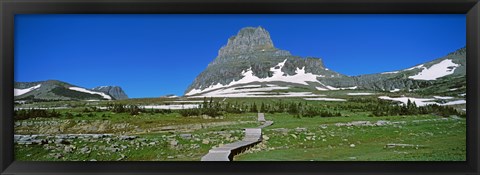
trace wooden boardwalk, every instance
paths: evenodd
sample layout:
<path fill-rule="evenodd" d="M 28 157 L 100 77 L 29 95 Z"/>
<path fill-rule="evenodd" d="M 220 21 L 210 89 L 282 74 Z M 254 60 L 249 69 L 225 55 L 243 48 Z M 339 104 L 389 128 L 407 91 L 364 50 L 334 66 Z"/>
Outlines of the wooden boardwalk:
<path fill-rule="evenodd" d="M 264 123 L 257 128 L 245 128 L 245 137 L 240 141 L 224 145 L 220 147 L 209 150 L 209 153 L 202 157 L 200 161 L 232 161 L 234 156 L 252 147 L 256 144 L 262 141 L 262 128 L 272 125 L 274 121 L 266 121 L 263 113 L 258 113 L 258 121 Z"/>

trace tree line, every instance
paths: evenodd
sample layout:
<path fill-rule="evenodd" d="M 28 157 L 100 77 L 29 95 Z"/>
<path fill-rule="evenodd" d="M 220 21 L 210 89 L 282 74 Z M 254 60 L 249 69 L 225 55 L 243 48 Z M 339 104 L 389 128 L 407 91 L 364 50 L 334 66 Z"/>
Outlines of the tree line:
<path fill-rule="evenodd" d="M 244 113 L 255 113 L 260 112 L 273 114 L 278 113 L 287 113 L 297 117 L 337 117 L 344 116 L 339 111 L 362 112 L 371 112 L 370 116 L 420 115 L 430 114 L 447 117 L 453 115 L 465 117 L 465 113 L 462 113 L 451 107 L 447 106 L 442 106 L 434 104 L 423 106 L 417 106 L 415 102 L 408 100 L 406 104 L 400 105 L 395 105 L 386 101 L 378 99 L 352 99 L 348 102 L 331 104 L 327 103 L 323 104 L 310 104 L 306 102 L 284 102 L 280 100 L 270 103 L 262 102 L 258 104 L 255 102 L 251 103 L 227 102 L 216 101 L 212 98 L 208 99 L 204 98 L 203 103 L 200 104 L 198 108 L 173 110 L 167 109 L 147 109 L 134 105 L 128 105 L 112 103 L 108 103 L 106 108 L 90 107 L 85 107 L 82 112 L 87 116 L 91 117 L 95 116 L 95 112 L 103 112 L 126 113 L 134 116 L 142 113 L 157 114 L 166 114 L 176 112 L 185 117 L 207 115 L 205 116 L 216 117 L 221 116 L 227 113 L 241 114 Z M 73 114 L 69 112 L 59 113 L 54 110 L 36 109 L 23 109 L 14 111 L 14 118 L 17 120 L 39 117 L 43 118 L 58 117 L 64 116 L 69 118 L 74 117 L 80 117 L 84 115 L 80 114 Z"/>

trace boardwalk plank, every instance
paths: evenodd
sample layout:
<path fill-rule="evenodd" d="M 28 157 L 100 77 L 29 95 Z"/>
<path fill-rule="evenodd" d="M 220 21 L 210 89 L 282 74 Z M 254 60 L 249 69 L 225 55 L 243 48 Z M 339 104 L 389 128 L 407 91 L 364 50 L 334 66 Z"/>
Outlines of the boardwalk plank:
<path fill-rule="evenodd" d="M 256 128 L 245 128 L 245 137 L 240 141 L 232 143 L 227 144 L 217 148 L 212 148 L 209 153 L 202 157 L 200 161 L 231 161 L 233 158 L 233 156 L 245 150 L 262 141 L 262 129 L 273 124 L 273 121 L 266 121 L 264 117 L 264 113 L 258 113 L 258 121 L 264 123 L 260 127 Z"/>

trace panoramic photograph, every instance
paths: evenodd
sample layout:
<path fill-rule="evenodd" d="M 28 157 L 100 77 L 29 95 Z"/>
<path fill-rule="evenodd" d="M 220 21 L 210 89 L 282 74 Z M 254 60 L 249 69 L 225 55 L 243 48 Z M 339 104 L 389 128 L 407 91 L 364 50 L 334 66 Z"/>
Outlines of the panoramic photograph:
<path fill-rule="evenodd" d="M 14 151 L 16 161 L 466 161 L 466 18 L 464 14 L 444 15 L 336 15 L 332 14 L 300 15 L 236 15 L 100 14 L 21 14 L 15 16 L 14 55 Z"/>

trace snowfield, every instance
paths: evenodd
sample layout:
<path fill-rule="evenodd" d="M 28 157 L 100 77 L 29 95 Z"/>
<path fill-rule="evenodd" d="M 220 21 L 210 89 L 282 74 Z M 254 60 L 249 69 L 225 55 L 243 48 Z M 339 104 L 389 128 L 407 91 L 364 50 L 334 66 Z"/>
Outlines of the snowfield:
<path fill-rule="evenodd" d="M 393 71 L 391 72 L 384 72 L 380 74 L 394 74 L 400 72 L 398 71 Z"/>
<path fill-rule="evenodd" d="M 139 106 L 140 108 L 151 109 L 169 109 L 173 110 L 178 109 L 186 109 L 199 108 L 200 105 L 198 104 L 187 104 L 183 105 L 153 105 Z"/>
<path fill-rule="evenodd" d="M 104 93 L 91 91 L 83 88 L 77 87 L 69 87 L 70 90 L 72 90 L 85 93 L 94 94 L 100 95 L 104 98 L 109 100 L 113 99 L 108 95 L 107 95 Z"/>
<path fill-rule="evenodd" d="M 399 92 L 401 90 L 399 89 L 392 89 L 394 90 L 390 90 L 390 92 Z"/>
<path fill-rule="evenodd" d="M 189 97 L 189 98 L 206 97 L 300 97 L 321 96 L 325 95 L 318 95 L 311 92 L 271 92 L 274 90 L 284 90 L 289 89 L 289 87 L 285 87 L 269 84 L 263 87 L 259 86 L 256 88 L 251 88 L 254 87 L 250 85 L 244 86 L 239 86 L 235 87 L 223 88 L 208 92 L 201 94 L 203 95 Z"/>
<path fill-rule="evenodd" d="M 420 65 L 406 69 L 403 71 L 413 70 L 414 69 L 421 68 L 425 65 L 422 64 Z"/>
<path fill-rule="evenodd" d="M 444 106 L 450 105 L 465 104 L 466 104 L 466 100 L 455 100 L 457 101 L 452 101 L 442 104 L 438 104 Z"/>
<path fill-rule="evenodd" d="M 353 90 L 359 88 L 356 86 L 351 87 L 339 88 L 330 86 L 326 86 L 326 88 L 328 88 L 330 90 Z"/>
<path fill-rule="evenodd" d="M 226 85 L 223 85 L 219 83 L 208 87 L 203 90 L 198 89 L 194 89 L 185 94 L 188 96 L 197 94 L 210 91 L 216 89 L 229 87 L 235 85 L 243 84 L 247 84 L 253 82 L 273 82 L 277 81 L 282 82 L 296 83 L 297 84 L 308 85 L 307 81 L 308 82 L 319 82 L 316 77 L 325 77 L 322 75 L 318 75 L 310 73 L 305 73 L 305 67 L 300 68 L 296 68 L 296 75 L 285 75 L 281 70 L 287 60 L 286 58 L 284 61 L 279 63 L 275 66 L 270 68 L 273 73 L 273 77 L 262 78 L 256 77 L 258 76 L 253 75 L 251 68 L 246 71 L 242 71 L 243 78 L 237 81 L 233 81 Z"/>
<path fill-rule="evenodd" d="M 446 97 L 442 96 L 433 96 L 434 98 L 441 99 L 452 99 L 455 97 L 451 97 L 445 96 Z"/>
<path fill-rule="evenodd" d="M 37 89 L 41 87 L 41 84 L 39 84 L 37 85 L 29 88 L 23 89 L 14 89 L 14 96 L 19 96 L 27 93 L 33 90 Z"/>
<path fill-rule="evenodd" d="M 438 103 L 433 100 L 438 99 L 453 99 L 449 97 L 434 96 L 434 98 L 422 98 L 404 97 L 400 97 L 394 98 L 386 96 L 379 96 L 378 98 L 386 100 L 399 101 L 403 103 L 403 104 L 407 104 L 407 103 L 409 99 L 412 103 L 415 102 L 417 106 L 424 106 L 432 104 L 434 104 L 442 106 L 454 105 L 461 104 L 465 104 L 466 102 L 465 100 L 461 100 L 451 101 L 444 103 Z"/>
<path fill-rule="evenodd" d="M 201 103 L 205 101 L 197 101 L 191 100 L 193 101 L 164 101 L 167 103 Z"/>
<path fill-rule="evenodd" d="M 407 77 L 415 80 L 435 80 L 438 78 L 443 77 L 447 75 L 453 74 L 455 69 L 460 66 L 459 64 L 455 64 L 451 59 L 447 59 L 428 68 L 422 66 L 423 70 L 416 75 L 412 76 Z"/>
<path fill-rule="evenodd" d="M 71 107 L 47 107 L 49 108 L 43 107 L 25 107 L 27 108 L 19 107 L 15 107 L 14 110 L 23 110 L 28 109 L 26 110 L 31 109 L 39 109 L 43 110 L 56 109 L 71 109 Z"/>
<path fill-rule="evenodd" d="M 431 104 L 437 104 L 437 103 L 432 101 L 436 99 L 425 98 L 421 98 L 405 97 L 401 97 L 393 98 L 386 96 L 379 96 L 378 98 L 386 100 L 399 101 L 405 104 L 407 104 L 407 103 L 409 99 L 412 103 L 415 102 L 417 106 L 425 106 Z"/>
<path fill-rule="evenodd" d="M 101 100 L 91 99 L 93 100 L 84 100 L 90 102 L 96 102 Z"/>
<path fill-rule="evenodd" d="M 260 85 L 246 85 L 244 86 L 240 87 L 242 88 L 257 88 L 262 86 Z"/>
<path fill-rule="evenodd" d="M 349 87 L 347 87 L 339 88 L 326 85 L 324 85 L 322 82 L 321 84 L 325 86 L 325 87 L 326 88 L 320 87 L 316 87 L 316 89 L 321 91 L 336 90 L 353 90 L 358 88 L 357 86 Z"/>
<path fill-rule="evenodd" d="M 328 91 L 329 89 L 324 88 L 320 87 L 316 87 L 317 90 L 324 91 Z"/>
<path fill-rule="evenodd" d="M 263 92 L 258 92 L 256 93 L 246 93 L 230 94 L 226 94 L 214 95 L 206 94 L 198 96 L 191 96 L 186 98 L 190 98 L 207 97 L 253 97 L 264 98 L 269 97 L 267 98 L 284 97 L 311 97 L 326 96 L 324 95 L 313 94 L 310 92 L 298 92 L 278 93 L 278 94 Z"/>

